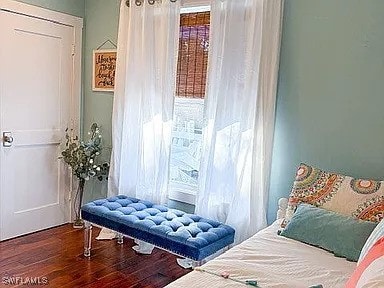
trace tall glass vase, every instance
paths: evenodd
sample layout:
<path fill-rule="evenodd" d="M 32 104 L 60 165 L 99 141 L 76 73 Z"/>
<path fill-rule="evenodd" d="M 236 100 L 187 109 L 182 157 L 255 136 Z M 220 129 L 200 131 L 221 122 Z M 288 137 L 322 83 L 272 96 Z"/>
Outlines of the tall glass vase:
<path fill-rule="evenodd" d="M 73 224 L 73 227 L 76 228 L 83 228 L 84 224 L 84 222 L 81 218 L 81 209 L 83 197 L 84 192 L 85 180 L 84 178 L 80 178 L 78 182 L 78 186 L 75 197 L 73 203 L 74 207 L 75 217 Z"/>

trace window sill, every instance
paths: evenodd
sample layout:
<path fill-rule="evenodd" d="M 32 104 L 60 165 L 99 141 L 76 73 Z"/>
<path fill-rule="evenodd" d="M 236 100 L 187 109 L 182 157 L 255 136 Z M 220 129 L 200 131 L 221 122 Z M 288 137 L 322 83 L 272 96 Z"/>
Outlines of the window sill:
<path fill-rule="evenodd" d="M 195 205 L 196 197 L 196 192 L 194 191 L 187 191 L 180 189 L 171 189 L 169 193 L 169 199 L 193 205 Z"/>

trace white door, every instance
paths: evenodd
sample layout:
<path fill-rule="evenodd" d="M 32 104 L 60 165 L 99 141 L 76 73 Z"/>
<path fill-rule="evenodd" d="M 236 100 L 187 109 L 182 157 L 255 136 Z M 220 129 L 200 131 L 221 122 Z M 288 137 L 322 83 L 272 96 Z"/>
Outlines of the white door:
<path fill-rule="evenodd" d="M 0 11 L 0 36 L 1 40 L 0 51 L 0 129 L 2 137 L 0 159 L 0 240 L 6 239 L 65 223 L 69 221 L 68 183 L 65 166 L 58 158 L 60 151 L 60 144 L 69 121 L 73 75 L 72 45 L 74 38 L 73 28 L 44 20 L 8 12 Z"/>

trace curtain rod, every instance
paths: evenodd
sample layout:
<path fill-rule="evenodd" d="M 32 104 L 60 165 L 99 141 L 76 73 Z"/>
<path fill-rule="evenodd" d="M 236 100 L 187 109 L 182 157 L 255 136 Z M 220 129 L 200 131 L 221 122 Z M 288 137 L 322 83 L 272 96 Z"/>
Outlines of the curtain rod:
<path fill-rule="evenodd" d="M 138 6 L 142 6 L 145 1 L 146 0 L 134 0 L 134 3 Z M 147 0 L 148 4 L 153 5 L 156 3 L 154 2 L 160 2 L 161 4 L 162 0 Z M 131 2 L 130 0 L 126 0 L 126 4 L 129 8 L 130 6 L 130 2 Z M 177 1 L 178 0 L 168 0 L 173 3 Z"/>

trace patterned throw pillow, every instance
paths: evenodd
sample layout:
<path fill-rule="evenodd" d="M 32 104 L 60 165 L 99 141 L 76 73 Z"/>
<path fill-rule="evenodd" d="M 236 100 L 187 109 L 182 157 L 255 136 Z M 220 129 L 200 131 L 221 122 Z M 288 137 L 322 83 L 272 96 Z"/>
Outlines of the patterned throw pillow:
<path fill-rule="evenodd" d="M 348 216 L 368 221 L 378 222 L 384 218 L 384 181 L 357 179 L 339 174 L 326 172 L 319 169 L 302 163 L 298 168 L 295 181 L 290 196 L 285 220 L 289 221 L 299 203 L 306 203 Z"/>

